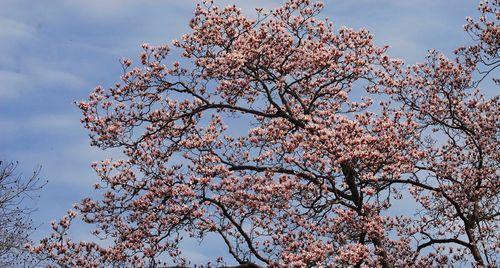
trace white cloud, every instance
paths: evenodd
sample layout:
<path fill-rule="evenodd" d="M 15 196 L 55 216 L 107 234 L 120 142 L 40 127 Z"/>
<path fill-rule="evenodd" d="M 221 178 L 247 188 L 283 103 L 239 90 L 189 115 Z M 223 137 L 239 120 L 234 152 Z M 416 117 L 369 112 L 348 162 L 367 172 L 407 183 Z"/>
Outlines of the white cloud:
<path fill-rule="evenodd" d="M 39 90 L 44 87 L 59 88 L 83 88 L 88 85 L 85 80 L 78 75 L 59 69 L 52 67 L 48 64 L 44 64 L 41 60 L 35 59 L 29 59 L 28 62 L 23 65 L 23 69 L 17 70 L 13 70 L 9 69 L 5 70 L 0 70 L 0 99 L 12 99 L 35 90 Z"/>
<path fill-rule="evenodd" d="M 21 38 L 33 38 L 35 35 L 35 28 L 27 24 L 17 21 L 10 19 L 0 17 L 0 39 L 4 40 L 9 40 Z"/>
<path fill-rule="evenodd" d="M 100 0 L 73 0 L 71 1 L 62 1 L 61 4 L 67 8 L 81 11 L 84 16 L 94 17 L 94 19 L 105 20 L 111 20 L 122 16 L 126 13 L 137 10 L 137 8 L 144 7 L 153 7 L 170 6 L 169 10 L 165 10 L 165 14 L 172 10 L 176 10 L 194 7 L 196 2 L 195 0 L 181 1 L 173 1 L 143 0 L 139 1 L 135 0 L 108 0 L 104 1 Z"/>
<path fill-rule="evenodd" d="M 34 75 L 34 80 L 39 79 L 38 81 L 43 84 L 50 85 L 65 86 L 69 86 L 77 88 L 81 88 L 85 86 L 85 81 L 80 77 L 74 74 L 58 69 L 50 68 L 46 68 L 41 64 L 37 65 L 33 65 L 35 66 L 30 70 L 30 74 Z"/>
<path fill-rule="evenodd" d="M 0 99 L 4 99 L 19 96 L 20 92 L 20 88 L 25 88 L 29 81 L 25 75 L 21 73 L 5 70 L 0 70 Z"/>
<path fill-rule="evenodd" d="M 63 114 L 42 114 L 40 115 L 36 114 L 24 121 L 17 118 L 0 117 L 2 119 L 0 124 L 2 125 L 4 130 L 9 129 L 14 132 L 25 131 L 31 129 L 48 130 L 55 131 L 67 129 L 70 126 L 80 125 L 79 124 L 78 118 L 75 118 L 75 115 Z"/>

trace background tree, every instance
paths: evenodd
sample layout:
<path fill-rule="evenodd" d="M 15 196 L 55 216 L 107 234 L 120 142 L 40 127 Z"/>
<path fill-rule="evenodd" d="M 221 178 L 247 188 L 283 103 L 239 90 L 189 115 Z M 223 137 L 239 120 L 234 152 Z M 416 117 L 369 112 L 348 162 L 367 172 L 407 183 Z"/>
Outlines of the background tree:
<path fill-rule="evenodd" d="M 19 265 L 32 265 L 34 260 L 26 249 L 26 244 L 30 242 L 29 238 L 35 227 L 30 216 L 34 209 L 26 203 L 26 199 L 31 199 L 35 197 L 43 185 L 40 180 L 39 175 L 40 169 L 35 170 L 32 175 L 26 178 L 19 174 L 16 174 L 17 162 L 10 162 L 0 161 L 0 267 L 11 267 Z"/>
<path fill-rule="evenodd" d="M 111 244 L 105 247 L 96 242 L 71 241 L 66 232 L 78 213 L 71 211 L 53 226 L 54 233 L 30 250 L 50 257 L 60 266 L 162 266 L 171 261 L 180 265 L 190 264 L 182 258 L 179 242 L 185 236 L 202 239 L 209 233 L 218 234 L 235 260 L 241 264 L 252 262 L 270 266 L 303 267 L 324 265 L 380 266 L 385 267 L 442 265 L 471 261 L 478 265 L 494 265 L 498 248 L 496 241 L 498 182 L 498 97 L 486 99 L 470 92 L 475 65 L 471 47 L 458 50 L 464 57 L 454 62 L 432 52 L 428 62 L 405 69 L 401 61 L 392 59 L 385 54 L 387 48 L 373 45 L 373 37 L 364 29 L 357 31 L 343 27 L 336 30 L 328 19 L 319 19 L 323 4 L 304 0 L 289 0 L 281 7 L 267 12 L 257 9 L 257 19 L 246 18 L 236 6 L 216 7 L 210 1 L 198 6 L 190 25 L 192 32 L 173 42 L 173 46 L 181 50 L 184 63 L 163 64 L 171 48 L 144 44 L 140 69 L 127 59 L 123 60 L 124 73 L 121 82 L 106 90 L 98 86 L 87 100 L 77 103 L 84 115 L 82 121 L 90 132 L 93 145 L 102 148 L 122 147 L 125 159 L 101 161 L 92 165 L 103 182 L 95 187 L 104 193 L 101 199 L 86 199 L 76 207 L 85 222 L 96 225 L 95 235 Z M 388 212 L 395 199 L 402 199 L 401 189 L 410 191 L 421 205 L 419 217 L 406 217 Z M 437 137 L 428 134 L 434 127 L 445 133 Z M 384 102 L 374 104 L 370 98 L 382 94 Z M 484 42 L 498 47 L 498 41 L 491 42 L 492 33 Z M 485 20 L 489 32 L 497 29 Z M 499 5 L 495 2 L 484 6 L 492 8 Z M 498 16 L 497 8 L 488 10 Z"/>

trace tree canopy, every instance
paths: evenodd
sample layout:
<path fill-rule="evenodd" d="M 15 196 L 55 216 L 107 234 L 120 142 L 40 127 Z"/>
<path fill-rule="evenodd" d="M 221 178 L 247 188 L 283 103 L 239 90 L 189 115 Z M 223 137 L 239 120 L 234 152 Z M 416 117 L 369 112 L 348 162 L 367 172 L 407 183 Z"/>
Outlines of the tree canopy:
<path fill-rule="evenodd" d="M 61 266 L 95 267 L 106 266 L 160 267 L 172 264 L 190 265 L 178 243 L 185 237 L 203 239 L 209 233 L 217 234 L 225 244 L 233 260 L 217 259 L 218 265 L 249 262 L 274 267 L 367 266 L 372 267 L 441 266 L 466 263 L 482 266 L 496 266 L 498 257 L 499 117 L 499 95 L 484 94 L 483 81 L 492 80 L 493 87 L 498 86 L 499 44 L 499 1 L 481 2 L 479 19 L 468 19 L 464 30 L 472 36 L 473 44 L 458 48 L 451 59 L 436 51 L 430 51 L 424 62 L 408 66 L 388 54 L 388 47 L 377 47 L 366 29 L 335 28 L 331 21 L 320 16 L 324 4 L 307 0 L 289 0 L 275 10 L 257 9 L 255 18 L 246 17 L 236 6 L 219 7 L 208 1 L 198 5 L 190 22 L 191 31 L 172 43 L 172 47 L 144 45 L 139 64 L 124 58 L 122 80 L 108 90 L 98 86 L 86 100 L 77 103 L 83 114 L 82 122 L 89 132 L 93 145 L 103 149 L 122 148 L 124 159 L 98 161 L 92 165 L 102 182 L 95 186 L 102 198 L 86 198 L 58 222 L 53 222 L 53 234 L 30 248 L 34 253 L 46 256 Z M 73 241 L 66 233 L 79 212 L 86 223 L 95 225 L 95 236 L 106 241 Z M 413 197 L 413 212 L 396 215 L 391 208 Z M 164 63 L 171 51 L 178 51 L 182 62 Z"/>

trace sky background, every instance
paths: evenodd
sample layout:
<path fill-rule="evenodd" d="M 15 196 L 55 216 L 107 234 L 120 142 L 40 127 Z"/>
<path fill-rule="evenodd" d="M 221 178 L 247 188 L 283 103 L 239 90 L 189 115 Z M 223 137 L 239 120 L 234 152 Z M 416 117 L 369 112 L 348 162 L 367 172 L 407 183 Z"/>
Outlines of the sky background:
<path fill-rule="evenodd" d="M 171 0 L 43 0 L 0 0 L 0 159 L 20 161 L 18 172 L 28 175 L 38 166 L 42 167 L 41 176 L 49 181 L 36 204 L 39 209 L 33 216 L 36 223 L 41 225 L 34 235 L 37 239 L 48 233 L 50 220 L 59 218 L 76 202 L 87 196 L 92 196 L 92 185 L 98 180 L 90 167 L 90 162 L 116 156 L 114 152 L 102 151 L 90 147 L 87 133 L 79 122 L 80 114 L 73 102 L 87 97 L 92 88 L 98 85 L 108 87 L 118 81 L 121 73 L 120 58 L 125 57 L 137 59 L 141 43 L 164 44 L 188 31 L 188 24 L 196 4 L 194 0 L 175 1 Z M 323 16 L 328 16 L 338 26 L 344 25 L 354 28 L 365 27 L 373 33 L 377 44 L 391 44 L 390 55 L 403 59 L 410 64 L 423 60 L 427 50 L 433 48 L 450 55 L 453 49 L 468 42 L 467 36 L 462 30 L 466 15 L 476 16 L 475 0 L 326 0 Z M 225 252 L 224 247 L 212 246 L 209 251 L 190 242 L 186 245 L 189 255 L 195 263 Z M 234 3 L 243 8 L 247 14 L 251 14 L 255 7 L 277 7 L 283 1 L 241 1 L 215 1 L 219 4 Z M 77 239 L 87 239 L 85 228 L 80 228 L 72 234 Z M 207 241 L 211 245 L 222 245 L 214 241 Z"/>

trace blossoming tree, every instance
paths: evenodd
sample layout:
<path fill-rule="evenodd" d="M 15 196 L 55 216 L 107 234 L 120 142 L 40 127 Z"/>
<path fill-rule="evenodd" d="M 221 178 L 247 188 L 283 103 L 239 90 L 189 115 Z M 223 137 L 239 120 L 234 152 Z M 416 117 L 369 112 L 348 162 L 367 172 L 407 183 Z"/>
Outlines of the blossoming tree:
<path fill-rule="evenodd" d="M 461 262 L 471 262 L 477 265 L 495 265 L 498 254 L 499 97 L 483 97 L 477 85 L 486 77 L 493 75 L 498 65 L 498 1 L 481 3 L 482 17 L 477 21 L 469 20 L 466 29 L 478 39 L 477 44 L 456 50 L 457 60 L 449 60 L 435 51 L 430 54 L 426 63 L 408 67 L 386 55 L 387 47 L 377 47 L 367 30 L 335 29 L 330 20 L 318 18 L 323 5 L 309 0 L 290 0 L 281 7 L 267 12 L 257 8 L 256 19 L 246 18 L 236 6 L 220 8 L 207 1 L 197 7 L 189 26 L 193 30 L 172 45 L 182 52 L 183 62 L 163 63 L 170 52 L 170 47 L 144 45 L 138 68 L 128 59 L 123 60 L 124 73 L 120 83 L 106 90 L 98 86 L 87 100 L 78 103 L 94 147 L 123 149 L 124 160 L 106 160 L 92 165 L 103 182 L 95 186 L 103 194 L 101 199 L 85 199 L 75 207 L 85 222 L 95 226 L 95 235 L 105 243 L 73 241 L 66 234 L 77 214 L 73 210 L 53 225 L 54 233 L 31 248 L 33 252 L 47 256 L 60 266 L 164 266 L 170 263 L 188 265 L 179 246 L 183 237 L 203 238 L 213 232 L 224 242 L 233 260 L 217 259 L 220 265 L 232 262 L 282 267 L 341 266 L 378 266 L 385 267 L 446 265 Z M 409 192 L 415 197 L 415 214 L 397 215 L 389 209 Z M 374 104 L 373 97 L 385 100 Z"/>

